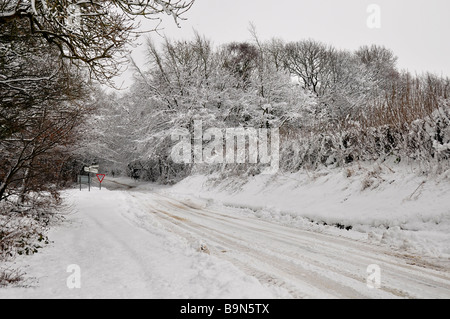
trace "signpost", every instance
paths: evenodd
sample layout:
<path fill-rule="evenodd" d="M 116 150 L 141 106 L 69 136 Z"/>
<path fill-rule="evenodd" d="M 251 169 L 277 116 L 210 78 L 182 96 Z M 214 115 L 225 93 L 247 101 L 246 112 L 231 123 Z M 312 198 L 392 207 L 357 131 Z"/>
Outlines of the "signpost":
<path fill-rule="evenodd" d="M 78 180 L 79 178 L 80 190 L 81 192 L 81 185 L 84 184 L 88 184 L 89 190 L 90 192 L 91 178 L 90 174 L 92 174 L 90 173 L 97 174 L 97 177 L 100 183 L 100 190 L 101 188 L 101 184 L 105 176 L 104 174 L 98 174 L 99 170 L 99 165 L 94 165 L 90 166 L 86 166 L 83 170 L 89 174 L 87 175 L 79 175 Z"/>
<path fill-rule="evenodd" d="M 97 177 L 100 183 L 100 191 L 101 189 L 102 182 L 105 177 L 105 174 L 96 174 Z"/>
<path fill-rule="evenodd" d="M 80 187 L 80 192 L 82 188 L 82 184 L 88 184 L 89 190 L 90 192 L 90 176 L 86 175 L 80 175 L 78 176 L 78 180 Z"/>
<path fill-rule="evenodd" d="M 99 165 L 95 165 L 95 166 L 84 167 L 84 170 L 85 172 L 97 174 L 98 173 Z"/>

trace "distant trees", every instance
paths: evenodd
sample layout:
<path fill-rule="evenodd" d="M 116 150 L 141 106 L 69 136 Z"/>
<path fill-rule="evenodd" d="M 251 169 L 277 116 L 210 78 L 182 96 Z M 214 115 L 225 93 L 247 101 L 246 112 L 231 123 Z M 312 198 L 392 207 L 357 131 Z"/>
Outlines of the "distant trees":
<path fill-rule="evenodd" d="M 337 50 L 331 46 L 310 39 L 296 42 L 287 43 L 284 48 L 283 60 L 285 69 L 289 71 L 291 75 L 297 77 L 303 87 L 316 95 L 322 103 L 322 107 L 326 109 L 332 118 L 341 119 L 352 113 L 367 104 L 367 101 L 378 96 L 383 96 L 399 78 L 399 73 L 396 68 L 397 59 L 392 51 L 384 47 L 375 45 L 369 46 L 363 46 L 354 52 L 343 50 Z"/>
<path fill-rule="evenodd" d="M 398 79 L 399 73 L 396 68 L 397 58 L 392 51 L 384 47 L 375 45 L 369 46 L 363 46 L 354 52 L 337 50 L 331 46 L 310 39 L 301 41 L 288 43 L 284 46 L 284 52 L 282 60 L 284 67 L 294 76 L 298 77 L 303 87 L 320 97 L 325 96 L 330 93 L 345 89 L 350 90 L 362 89 L 368 86 L 372 88 L 375 86 L 381 90 L 389 89 L 392 84 Z M 358 89 L 358 85 L 363 87 Z"/>
<path fill-rule="evenodd" d="M 160 46 L 149 40 L 147 46 L 149 70 L 136 69 L 135 82 L 129 93 L 122 96 L 119 102 L 130 111 L 129 115 L 133 122 L 129 129 L 134 134 L 133 143 L 139 152 L 134 153 L 143 177 L 167 182 L 176 180 L 187 173 L 192 167 L 173 163 L 170 157 L 172 145 L 171 133 L 180 128 L 193 130 L 193 120 L 201 120 L 204 128 L 250 127 L 265 128 L 284 126 L 299 118 L 303 108 L 310 98 L 306 92 L 297 89 L 289 74 L 280 66 L 278 71 L 272 62 L 273 56 L 267 45 L 255 40 L 251 43 L 233 43 L 214 48 L 212 42 L 197 34 L 190 41 L 174 41 L 167 38 Z M 110 113 L 109 118 L 117 116 Z"/>
<path fill-rule="evenodd" d="M 439 158 L 448 158 L 446 146 L 450 137 L 442 132 L 448 117 L 448 111 L 437 112 L 448 105 L 449 81 L 431 76 L 417 78 L 399 72 L 396 67 L 397 59 L 392 51 L 382 46 L 363 46 L 356 51 L 341 50 L 314 40 L 286 43 L 278 39 L 262 42 L 252 26 L 251 31 L 252 41 L 240 43 L 235 42 L 214 47 L 210 41 L 196 33 L 192 40 L 178 41 L 167 39 L 160 45 L 149 40 L 147 46 L 149 69 L 143 70 L 136 67 L 135 82 L 131 90 L 120 98 L 117 112 L 105 116 L 111 118 L 129 117 L 127 133 L 132 143 L 119 148 L 122 154 L 132 154 L 133 159 L 123 157 L 123 167 L 132 162 L 129 169 L 144 178 L 156 181 L 171 182 L 179 180 L 193 169 L 215 169 L 211 167 L 174 165 L 169 155 L 174 142 L 170 140 L 171 133 L 180 128 L 186 128 L 192 132 L 193 120 L 201 120 L 204 129 L 233 127 L 252 128 L 279 128 L 281 135 L 282 168 L 290 170 L 321 165 L 339 165 L 358 160 L 381 158 L 395 154 L 400 157 L 431 159 L 437 154 L 435 149 L 440 149 Z M 427 125 L 419 128 L 417 124 L 419 119 L 426 121 Z M 219 167 L 224 172 L 235 169 L 225 165 Z M 241 167 L 240 173 L 246 172 L 247 167 Z M 418 133 L 422 138 L 411 138 Z M 254 167 L 247 172 L 255 172 Z"/>

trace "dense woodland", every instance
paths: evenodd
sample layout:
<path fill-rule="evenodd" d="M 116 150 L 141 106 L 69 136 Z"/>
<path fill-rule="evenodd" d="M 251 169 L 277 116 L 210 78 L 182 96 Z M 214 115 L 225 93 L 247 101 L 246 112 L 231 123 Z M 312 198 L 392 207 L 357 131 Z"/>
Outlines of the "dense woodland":
<path fill-rule="evenodd" d="M 250 27 L 248 41 L 218 45 L 198 34 L 184 41 L 165 39 L 162 43 L 149 35 L 145 44 L 147 67 L 141 69 L 132 60 L 130 66 L 134 71 L 134 83 L 128 91 L 115 93 L 105 90 L 128 62 L 128 47 L 138 35 L 136 17 L 145 16 L 158 22 L 160 15 L 169 14 L 177 24 L 193 2 L 153 1 L 84 1 L 79 4 L 79 23 L 67 23 L 71 15 L 69 2 L 63 0 L 47 1 L 0 0 L 0 261 L 19 253 L 31 253 L 39 247 L 32 238 L 45 242 L 45 227 L 60 201 L 59 191 L 74 184 L 84 165 L 99 164 L 104 172 L 111 175 L 120 174 L 155 182 L 174 183 L 194 172 L 220 172 L 225 176 L 245 176 L 259 174 L 261 167 L 255 164 L 223 165 L 184 165 L 174 163 L 170 157 L 172 132 L 180 127 L 192 130 L 193 121 L 201 119 L 205 129 L 211 127 L 278 128 L 280 133 L 280 169 L 286 172 L 326 167 L 341 167 L 359 161 L 381 161 L 394 158 L 398 162 L 419 162 L 426 172 L 440 172 L 448 168 L 450 152 L 450 80 L 431 74 L 413 75 L 398 68 L 395 53 L 381 45 L 362 46 L 356 51 L 340 50 L 310 38 L 287 43 L 279 39 L 260 40 L 255 27 Z M 0 271 L 0 285 L 15 276 Z"/>

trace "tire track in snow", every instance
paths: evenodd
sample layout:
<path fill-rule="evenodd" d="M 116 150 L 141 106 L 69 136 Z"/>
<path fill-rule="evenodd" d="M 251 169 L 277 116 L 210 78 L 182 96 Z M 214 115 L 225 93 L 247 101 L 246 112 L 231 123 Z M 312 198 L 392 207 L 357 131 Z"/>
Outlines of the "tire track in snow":
<path fill-rule="evenodd" d="M 202 240 L 206 241 L 210 250 L 219 257 L 226 259 L 267 285 L 274 285 L 285 289 L 295 298 L 326 296 L 342 298 L 381 297 L 446 297 L 450 296 L 450 281 L 448 273 L 407 264 L 404 258 L 392 255 L 384 248 L 329 235 L 310 232 L 244 216 L 226 214 L 209 210 L 162 195 L 134 192 L 135 197 L 145 196 L 142 201 L 146 203 L 149 212 L 154 214 L 168 229 L 191 242 Z M 367 265 L 378 263 L 382 269 L 382 287 L 378 290 L 372 290 L 366 287 Z"/>
<path fill-rule="evenodd" d="M 190 227 L 185 224 L 168 220 L 173 224 L 175 224 L 185 231 L 190 228 L 188 231 L 193 232 L 210 243 L 215 242 L 221 245 L 227 245 L 231 251 L 237 251 L 241 258 L 241 269 L 249 270 L 251 274 L 267 284 L 274 284 L 286 288 L 286 285 L 291 286 L 288 290 L 291 295 L 295 298 L 315 297 L 320 296 L 330 298 L 334 297 L 345 298 L 357 298 L 368 297 L 364 293 L 367 289 L 365 285 L 356 290 L 354 287 L 364 282 L 365 278 L 354 276 L 354 274 L 347 274 L 343 276 L 340 272 L 341 269 L 334 269 L 328 264 L 319 262 L 307 257 L 303 254 L 299 254 L 298 258 L 294 258 L 295 253 L 292 251 L 281 253 L 278 251 L 280 247 L 270 248 L 249 240 L 250 244 L 246 245 L 241 244 L 249 238 L 244 239 L 219 230 L 202 225 L 194 225 Z M 308 291 L 313 291 L 313 295 L 302 295 L 301 292 L 306 286 Z M 231 262 L 236 263 L 236 258 L 240 258 L 234 254 L 231 258 L 225 257 Z M 245 230 L 252 229 L 256 233 L 259 229 L 251 227 Z M 302 247 L 303 252 L 310 249 L 305 246 Z M 265 265 L 262 270 L 255 265 Z M 207 231 L 205 232 L 198 232 L 199 228 Z M 355 281 L 350 285 L 349 283 L 352 278 Z M 167 215 L 163 210 L 158 212 Z M 252 263 L 248 261 L 251 256 Z M 240 228 L 239 232 L 245 231 Z M 299 247 L 292 243 L 288 244 Z M 268 282 L 266 278 L 271 278 Z M 288 278 L 290 282 L 285 282 Z"/>
<path fill-rule="evenodd" d="M 279 241 L 281 237 L 289 238 L 292 242 L 286 240 L 284 244 L 297 246 L 300 240 L 307 238 L 302 244 L 303 250 L 299 258 L 306 259 L 305 255 L 310 249 L 304 249 L 305 245 L 311 245 L 313 240 L 316 246 L 315 253 L 309 261 L 317 266 L 322 266 L 334 271 L 335 275 L 340 274 L 359 280 L 365 281 L 366 277 L 365 271 L 367 266 L 374 263 L 379 264 L 393 285 L 397 287 L 407 283 L 406 288 L 411 285 L 423 294 L 421 287 L 427 291 L 430 285 L 437 288 L 428 296 L 432 298 L 437 295 L 449 296 L 449 272 L 435 271 L 441 267 L 437 266 L 433 269 L 423 268 L 430 263 L 421 261 L 416 257 L 409 255 L 404 256 L 390 251 L 383 247 L 375 246 L 343 238 L 338 238 L 334 236 L 306 231 L 280 225 L 256 219 L 241 217 L 240 224 L 247 219 L 250 223 L 246 224 L 249 229 L 253 228 L 251 224 L 257 221 L 258 226 L 264 224 L 271 229 L 257 228 L 257 230 L 272 234 L 272 239 Z M 404 290 L 384 285 L 383 289 L 401 297 L 415 297 Z M 200 214 L 204 217 L 209 217 L 204 212 L 209 210 L 191 210 L 190 214 Z M 217 212 L 209 211 L 210 217 L 216 215 L 227 216 Z M 356 263 L 365 267 L 355 270 L 352 266 Z M 297 250 L 290 250 L 285 253 L 296 254 Z M 410 264 L 412 258 L 420 267 Z M 339 261 L 334 268 L 329 262 Z M 176 203 L 174 207 L 179 207 L 181 203 Z M 323 260 L 323 257 L 328 255 L 328 259 Z M 340 250 L 342 254 L 335 254 Z M 217 219 L 225 221 L 222 217 Z M 364 275 L 355 276 L 359 273 Z M 447 283 L 442 286 L 442 282 Z M 232 220 L 237 219 L 233 216 Z M 169 203 L 173 204 L 169 199 Z"/>

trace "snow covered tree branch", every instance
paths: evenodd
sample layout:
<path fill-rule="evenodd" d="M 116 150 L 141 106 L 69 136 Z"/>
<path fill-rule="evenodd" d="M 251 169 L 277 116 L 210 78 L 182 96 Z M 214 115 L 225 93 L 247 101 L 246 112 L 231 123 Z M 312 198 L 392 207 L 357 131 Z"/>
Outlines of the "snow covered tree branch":
<path fill-rule="evenodd" d="M 68 0 L 5 0 L 0 2 L 0 25 L 19 20 L 27 20 L 27 25 L 21 24 L 21 28 L 27 28 L 29 33 L 40 36 L 59 49 L 61 55 L 76 64 L 88 66 L 92 76 L 102 81 L 107 82 L 121 71 L 121 66 L 126 63 L 127 48 L 137 36 L 139 24 L 137 16 L 160 21 L 160 15 L 166 14 L 172 16 L 177 25 L 183 19 L 182 15 L 191 8 L 194 2 L 155 0 L 136 0 L 132 1 L 126 0 L 96 1 Z"/>

